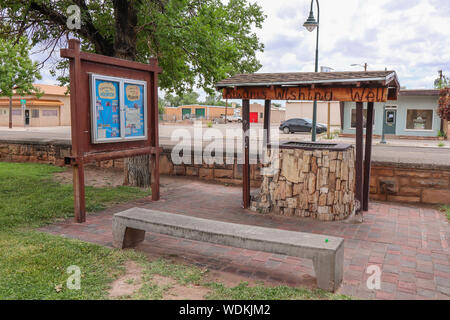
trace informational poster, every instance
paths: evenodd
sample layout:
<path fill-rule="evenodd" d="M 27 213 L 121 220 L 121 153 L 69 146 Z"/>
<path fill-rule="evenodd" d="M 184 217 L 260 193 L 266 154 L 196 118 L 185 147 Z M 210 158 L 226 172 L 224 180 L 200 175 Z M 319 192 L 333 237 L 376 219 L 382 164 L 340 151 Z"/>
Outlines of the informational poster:
<path fill-rule="evenodd" d="M 145 135 L 144 124 L 144 119 L 145 115 L 144 108 L 144 86 L 135 84 L 125 83 L 124 87 L 125 93 L 125 99 L 124 103 L 125 107 L 125 137 L 137 137 Z"/>
<path fill-rule="evenodd" d="M 93 143 L 106 143 L 119 142 L 129 140 L 143 140 L 147 139 L 146 117 L 147 107 L 146 98 L 146 82 L 127 79 L 116 78 L 98 75 L 91 75 L 91 80 L 92 140 Z"/>
<path fill-rule="evenodd" d="M 120 110 L 119 106 L 120 92 L 120 82 L 108 81 L 98 79 L 95 81 L 96 95 L 96 105 L 97 127 L 97 136 L 99 140 L 110 139 L 116 139 L 121 137 L 120 129 L 121 128 L 120 121 Z"/>

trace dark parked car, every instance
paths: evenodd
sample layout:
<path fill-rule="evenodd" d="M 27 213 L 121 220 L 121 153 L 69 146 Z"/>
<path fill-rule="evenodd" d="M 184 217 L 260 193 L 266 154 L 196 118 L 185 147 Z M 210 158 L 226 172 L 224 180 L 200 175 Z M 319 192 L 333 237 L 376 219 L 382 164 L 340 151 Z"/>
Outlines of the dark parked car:
<path fill-rule="evenodd" d="M 312 120 L 308 119 L 291 119 L 282 123 L 279 128 L 282 131 L 286 134 L 298 132 L 311 132 L 312 130 Z M 317 123 L 317 133 L 320 134 L 327 131 L 327 126 L 322 124 Z"/>

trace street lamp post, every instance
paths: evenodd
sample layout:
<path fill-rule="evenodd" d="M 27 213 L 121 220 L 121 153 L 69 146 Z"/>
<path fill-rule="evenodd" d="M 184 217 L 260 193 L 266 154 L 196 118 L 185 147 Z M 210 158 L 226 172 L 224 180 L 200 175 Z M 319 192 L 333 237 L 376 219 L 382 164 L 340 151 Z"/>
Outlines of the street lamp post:
<path fill-rule="evenodd" d="M 320 1 L 316 0 L 318 15 L 317 22 L 314 17 L 313 8 L 314 0 L 311 0 L 311 7 L 309 16 L 307 20 L 303 25 L 309 32 L 313 32 L 317 28 L 316 50 L 315 61 L 315 72 L 318 72 L 318 67 L 319 61 L 318 63 L 319 49 L 318 51 L 319 43 L 319 33 L 320 11 L 319 2 Z M 317 123 L 317 101 L 314 99 L 313 110 L 312 137 L 312 141 L 314 142 L 316 141 Z"/>
<path fill-rule="evenodd" d="M 382 133 L 382 137 L 380 143 L 381 144 L 387 144 L 387 142 L 385 138 L 385 131 L 386 115 L 386 104 L 384 104 L 383 109 L 383 120 Z"/>

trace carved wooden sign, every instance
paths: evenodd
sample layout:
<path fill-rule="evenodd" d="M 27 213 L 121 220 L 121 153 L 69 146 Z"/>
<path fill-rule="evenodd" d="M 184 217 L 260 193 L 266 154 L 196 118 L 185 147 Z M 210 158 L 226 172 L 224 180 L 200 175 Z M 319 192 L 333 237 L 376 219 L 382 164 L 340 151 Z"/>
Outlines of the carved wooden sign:
<path fill-rule="evenodd" d="M 285 100 L 320 101 L 365 102 L 386 102 L 388 99 L 388 88 L 383 87 L 375 88 L 344 88 L 340 87 L 320 88 L 292 87 L 277 87 L 273 88 L 269 87 L 241 87 L 237 88 L 223 88 L 223 99 L 238 99 L 251 100 L 255 99 L 268 100 Z"/>

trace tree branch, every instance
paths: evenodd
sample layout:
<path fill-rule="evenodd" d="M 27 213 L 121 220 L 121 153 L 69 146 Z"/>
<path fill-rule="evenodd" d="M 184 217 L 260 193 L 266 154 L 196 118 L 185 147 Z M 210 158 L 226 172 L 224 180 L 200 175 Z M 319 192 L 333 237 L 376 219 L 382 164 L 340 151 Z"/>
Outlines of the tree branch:
<path fill-rule="evenodd" d="M 58 25 L 68 32 L 73 32 L 78 34 L 91 41 L 95 48 L 97 53 L 110 56 L 114 55 L 113 43 L 102 36 L 95 26 L 93 25 L 92 20 L 87 7 L 83 0 L 75 1 L 80 8 L 80 10 L 83 10 L 83 14 L 87 17 L 87 21 L 83 21 L 81 28 L 77 30 L 69 30 L 67 27 L 67 22 L 68 18 L 64 15 L 39 1 L 32 0 L 29 7 L 30 9 L 39 13 L 45 17 L 48 20 Z"/>

